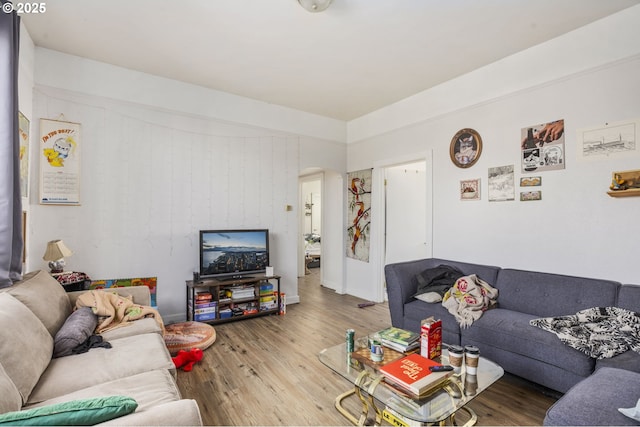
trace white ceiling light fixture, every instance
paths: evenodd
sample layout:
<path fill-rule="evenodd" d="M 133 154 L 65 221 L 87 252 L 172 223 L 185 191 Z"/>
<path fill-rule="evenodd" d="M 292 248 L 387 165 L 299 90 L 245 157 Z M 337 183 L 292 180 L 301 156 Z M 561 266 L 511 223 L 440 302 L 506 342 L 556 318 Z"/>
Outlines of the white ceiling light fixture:
<path fill-rule="evenodd" d="M 299 4 L 308 11 L 314 13 L 323 11 L 327 9 L 331 4 L 332 0 L 298 0 Z"/>

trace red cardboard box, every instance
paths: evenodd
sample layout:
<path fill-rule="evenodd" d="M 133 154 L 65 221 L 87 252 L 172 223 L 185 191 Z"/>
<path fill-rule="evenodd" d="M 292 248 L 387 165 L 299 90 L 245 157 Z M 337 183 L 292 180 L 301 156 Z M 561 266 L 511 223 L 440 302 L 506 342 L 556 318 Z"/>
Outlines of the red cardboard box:
<path fill-rule="evenodd" d="M 429 317 L 421 322 L 421 356 L 431 359 L 436 359 L 440 357 L 442 353 L 442 323 L 440 319 L 436 320 L 432 317 Z"/>

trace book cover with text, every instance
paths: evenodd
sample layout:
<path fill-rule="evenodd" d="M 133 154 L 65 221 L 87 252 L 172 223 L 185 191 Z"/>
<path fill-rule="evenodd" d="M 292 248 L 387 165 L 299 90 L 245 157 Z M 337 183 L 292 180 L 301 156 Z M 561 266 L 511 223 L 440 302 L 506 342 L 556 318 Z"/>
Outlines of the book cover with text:
<path fill-rule="evenodd" d="M 418 354 L 414 353 L 380 367 L 382 374 L 391 382 L 398 385 L 416 395 L 421 396 L 432 388 L 446 380 L 450 376 L 452 375 L 453 371 L 435 372 L 431 372 L 429 368 L 432 366 L 441 366 L 441 364 Z"/>

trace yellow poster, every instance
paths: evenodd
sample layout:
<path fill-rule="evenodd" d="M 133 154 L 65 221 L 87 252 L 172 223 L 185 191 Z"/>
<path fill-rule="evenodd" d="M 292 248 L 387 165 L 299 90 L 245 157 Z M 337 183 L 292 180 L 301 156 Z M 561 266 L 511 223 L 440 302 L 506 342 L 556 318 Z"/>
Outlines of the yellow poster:
<path fill-rule="evenodd" d="M 39 146 L 40 168 L 40 204 L 80 205 L 80 124 L 54 120 L 40 119 L 40 142 Z"/>

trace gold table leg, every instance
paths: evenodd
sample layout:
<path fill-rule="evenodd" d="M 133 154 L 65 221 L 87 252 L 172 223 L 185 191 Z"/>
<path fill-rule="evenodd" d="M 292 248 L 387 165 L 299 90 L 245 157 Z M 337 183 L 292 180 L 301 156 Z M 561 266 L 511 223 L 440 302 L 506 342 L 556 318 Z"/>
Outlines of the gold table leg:
<path fill-rule="evenodd" d="M 375 404 L 373 393 L 375 389 L 382 379 L 380 377 L 371 382 L 367 388 L 367 396 L 364 396 L 362 392 L 361 387 L 368 375 L 367 371 L 363 371 L 359 375 L 355 382 L 355 387 L 339 395 L 335 400 L 335 406 L 338 411 L 354 425 L 363 426 L 367 420 L 370 405 L 375 413 L 375 425 L 380 426 L 382 419 L 382 412 Z M 358 396 L 362 404 L 362 410 L 359 418 L 356 417 L 342 405 L 342 401 L 354 394 Z"/>

